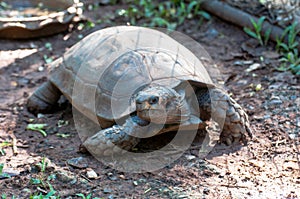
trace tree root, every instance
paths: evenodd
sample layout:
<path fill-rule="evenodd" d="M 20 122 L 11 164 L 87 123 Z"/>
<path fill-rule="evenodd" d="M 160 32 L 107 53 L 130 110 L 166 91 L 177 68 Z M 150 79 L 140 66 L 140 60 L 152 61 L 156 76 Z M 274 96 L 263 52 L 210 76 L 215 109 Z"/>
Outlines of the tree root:
<path fill-rule="evenodd" d="M 206 0 L 202 2 L 201 7 L 202 8 L 207 11 L 214 15 L 219 17 L 222 19 L 232 23 L 243 28 L 243 27 L 247 27 L 253 30 L 253 26 L 250 19 L 254 19 L 254 21 L 258 21 L 259 18 L 256 17 L 238 9 L 231 6 L 223 2 L 216 0 Z M 262 34 L 265 34 L 269 29 L 271 30 L 270 37 L 271 40 L 276 42 L 276 39 L 281 37 L 283 35 L 284 29 L 275 25 L 273 25 L 267 21 L 264 21 L 262 28 Z M 299 36 L 295 39 L 300 42 L 300 37 Z M 298 49 L 300 50 L 300 45 L 298 45 Z M 285 41 L 287 41 L 287 38 L 284 38 Z"/>

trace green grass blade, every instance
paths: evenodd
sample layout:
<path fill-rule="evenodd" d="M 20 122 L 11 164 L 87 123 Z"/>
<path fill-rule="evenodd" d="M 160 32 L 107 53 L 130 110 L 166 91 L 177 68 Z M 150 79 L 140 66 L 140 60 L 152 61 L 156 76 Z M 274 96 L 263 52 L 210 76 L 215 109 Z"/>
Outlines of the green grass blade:
<path fill-rule="evenodd" d="M 254 38 L 258 39 L 258 38 L 257 34 L 250 29 L 246 27 L 244 27 L 244 31 L 250 36 Z"/>

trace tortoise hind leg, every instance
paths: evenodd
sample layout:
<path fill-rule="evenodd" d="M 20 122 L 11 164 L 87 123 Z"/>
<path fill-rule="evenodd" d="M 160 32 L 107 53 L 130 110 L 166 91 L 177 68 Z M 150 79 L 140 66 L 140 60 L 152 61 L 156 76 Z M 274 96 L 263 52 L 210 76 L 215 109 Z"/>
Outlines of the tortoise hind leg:
<path fill-rule="evenodd" d="M 43 83 L 30 97 L 27 102 L 27 107 L 29 111 L 36 114 L 39 113 L 44 113 L 49 112 L 55 108 L 55 106 L 61 95 L 61 93 L 59 89 L 49 81 Z"/>
<path fill-rule="evenodd" d="M 218 123 L 220 127 L 224 127 L 221 136 L 225 140 L 227 144 L 241 140 L 241 138 L 244 142 L 246 137 L 252 137 L 252 133 L 250 127 L 248 116 L 241 106 L 224 91 L 218 88 L 213 88 L 209 89 L 205 88 L 203 89 L 199 89 L 196 93 L 199 102 L 200 110 L 200 117 L 202 120 L 201 115 L 207 119 L 207 116 L 210 115 L 214 121 Z"/>

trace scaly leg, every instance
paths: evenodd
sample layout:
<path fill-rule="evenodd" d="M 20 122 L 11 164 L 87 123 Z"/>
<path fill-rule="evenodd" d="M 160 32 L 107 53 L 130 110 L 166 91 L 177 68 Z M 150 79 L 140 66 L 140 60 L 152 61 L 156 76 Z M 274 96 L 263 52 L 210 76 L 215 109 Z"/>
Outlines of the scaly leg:
<path fill-rule="evenodd" d="M 204 120 L 210 117 L 220 125 L 221 129 L 223 126 L 223 131 L 220 137 L 224 138 L 227 144 L 241 140 L 245 141 L 245 137 L 252 137 L 252 133 L 250 127 L 248 116 L 241 106 L 224 91 L 218 88 L 202 88 L 198 90 L 197 89 L 196 94 L 199 102 L 200 112 L 200 118 Z"/>
<path fill-rule="evenodd" d="M 43 83 L 30 97 L 28 100 L 27 105 L 28 110 L 33 113 L 43 113 L 51 111 L 55 106 L 61 95 L 61 93 L 57 87 L 53 85 L 50 81 L 46 81 L 48 82 Z"/>
<path fill-rule="evenodd" d="M 100 131 L 91 137 L 84 141 L 83 146 L 92 154 L 99 157 L 104 156 L 108 156 L 117 155 L 125 152 L 131 149 L 138 144 L 141 138 L 132 135 L 151 135 L 155 134 L 160 130 L 159 127 L 161 125 L 152 125 L 146 126 L 150 123 L 142 120 L 136 116 L 127 119 L 123 126 L 117 125 L 112 126 L 114 127 L 107 128 Z"/>

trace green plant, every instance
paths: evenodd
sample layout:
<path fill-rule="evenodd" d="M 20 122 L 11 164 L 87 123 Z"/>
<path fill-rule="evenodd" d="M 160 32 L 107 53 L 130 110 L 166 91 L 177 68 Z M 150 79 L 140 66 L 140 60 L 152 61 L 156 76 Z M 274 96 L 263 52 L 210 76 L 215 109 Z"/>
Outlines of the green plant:
<path fill-rule="evenodd" d="M 6 194 L 2 194 L 1 199 L 7 199 L 7 195 Z M 10 198 L 12 199 L 15 199 L 16 197 L 14 195 Z"/>
<path fill-rule="evenodd" d="M 46 131 L 44 129 L 49 125 L 45 124 L 28 124 L 26 128 L 28 130 L 37 131 L 41 133 L 45 138 L 47 135 Z"/>
<path fill-rule="evenodd" d="M 300 75 L 300 58 L 298 48 L 299 43 L 296 39 L 297 35 L 300 31 L 297 27 L 297 23 L 295 21 L 294 23 L 286 28 L 283 33 L 280 37 L 276 39 L 276 50 L 280 52 L 284 56 L 280 60 L 282 63 L 278 70 L 283 71 L 291 70 L 294 74 L 299 75 Z"/>
<path fill-rule="evenodd" d="M 276 39 L 276 49 L 279 51 L 286 53 L 290 52 L 297 48 L 299 44 L 296 40 L 297 35 L 300 31 L 300 30 L 297 30 L 297 22 L 294 22 L 294 23 L 286 28 L 285 29 L 283 33 L 280 37 Z M 285 43 L 285 38 L 287 38 L 287 40 Z"/>
<path fill-rule="evenodd" d="M 282 63 L 278 70 L 283 71 L 292 70 L 290 71 L 297 75 L 300 75 L 300 59 L 299 54 L 297 49 L 293 49 L 293 51 L 289 52 L 282 58 L 280 60 Z"/>
<path fill-rule="evenodd" d="M 61 197 L 59 196 L 55 196 L 56 192 L 51 184 L 48 181 L 49 192 L 45 194 L 45 195 L 41 193 L 38 195 L 35 194 L 30 196 L 30 199 L 58 199 Z"/>
<path fill-rule="evenodd" d="M 102 199 L 97 197 L 92 198 L 92 193 L 91 193 L 86 196 L 84 194 L 80 193 L 76 194 L 76 196 L 81 197 L 83 199 Z"/>
<path fill-rule="evenodd" d="M 4 166 L 5 165 L 1 163 L 0 166 L 0 175 L 2 175 L 3 170 Z"/>
<path fill-rule="evenodd" d="M 5 177 L 10 178 L 10 175 L 6 174 L 7 173 L 3 173 L 4 164 L 0 164 L 0 176 L 1 176 Z"/>
<path fill-rule="evenodd" d="M 1 143 L 0 144 L 0 154 L 3 156 L 6 154 L 4 150 L 5 147 L 9 147 L 13 145 L 11 141 L 5 141 Z"/>
<path fill-rule="evenodd" d="M 265 17 L 263 16 L 264 17 L 260 17 L 256 23 L 252 18 L 250 19 L 253 27 L 254 31 L 247 27 L 244 27 L 244 31 L 249 35 L 254 38 L 257 39 L 262 46 L 267 45 L 268 42 L 270 37 L 271 29 L 269 29 L 265 32 L 263 36 L 262 35 L 262 29 L 264 21 L 265 21 Z"/>
<path fill-rule="evenodd" d="M 49 162 L 47 162 L 45 157 L 43 157 L 41 162 L 37 163 L 37 166 L 39 166 L 41 170 L 42 173 L 45 173 L 48 163 Z"/>
<path fill-rule="evenodd" d="M 132 25 L 135 25 L 137 20 L 140 20 L 144 22 L 144 26 L 148 26 L 153 27 L 157 26 L 160 27 L 165 27 L 169 29 L 173 30 L 179 25 L 183 23 L 186 19 L 190 19 L 194 17 L 200 17 L 199 23 L 201 23 L 203 19 L 210 19 L 210 15 L 207 12 L 200 10 L 200 6 L 199 2 L 195 0 L 187 2 L 182 0 L 174 0 L 168 1 L 156 2 L 149 0 L 127 0 L 126 2 L 131 5 L 126 9 L 121 9 L 117 11 L 117 15 L 126 17 Z"/>

